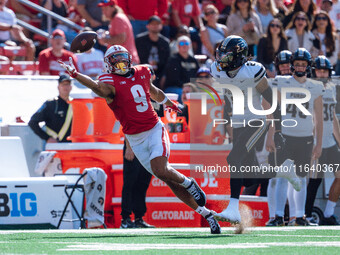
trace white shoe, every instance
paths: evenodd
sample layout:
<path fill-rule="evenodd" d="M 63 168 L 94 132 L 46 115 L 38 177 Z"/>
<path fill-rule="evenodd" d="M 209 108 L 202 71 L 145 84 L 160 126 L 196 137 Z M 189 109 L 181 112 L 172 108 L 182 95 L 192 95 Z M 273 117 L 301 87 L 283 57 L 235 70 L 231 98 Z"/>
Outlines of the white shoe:
<path fill-rule="evenodd" d="M 300 191 L 301 189 L 302 184 L 300 179 L 296 174 L 295 172 L 294 161 L 290 160 L 291 159 L 286 159 L 283 163 L 279 168 L 279 170 L 277 173 L 276 177 L 279 177 L 287 179 L 292 185 L 293 187 L 296 191 Z"/>
<path fill-rule="evenodd" d="M 239 210 L 232 208 L 228 206 L 225 210 L 220 213 L 214 214 L 214 218 L 219 221 L 224 221 L 229 222 L 233 224 L 237 224 L 241 223 L 241 216 L 239 212 Z"/>

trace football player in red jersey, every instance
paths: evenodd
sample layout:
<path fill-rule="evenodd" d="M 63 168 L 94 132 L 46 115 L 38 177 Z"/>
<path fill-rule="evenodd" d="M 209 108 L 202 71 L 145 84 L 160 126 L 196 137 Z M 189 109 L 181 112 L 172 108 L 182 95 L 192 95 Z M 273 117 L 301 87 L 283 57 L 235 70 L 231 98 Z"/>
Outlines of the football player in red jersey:
<path fill-rule="evenodd" d="M 91 78 L 78 72 L 71 63 L 68 65 L 60 61 L 61 66 L 73 77 L 101 97 L 105 98 L 108 105 L 122 125 L 124 134 L 127 139 L 127 146 L 131 146 L 134 153 L 143 166 L 152 174 L 166 183 L 172 190 L 176 196 L 186 204 L 204 217 L 208 221 L 212 234 L 219 234 L 221 231 L 219 224 L 213 217 L 214 213 L 205 207 L 206 201 L 206 195 L 193 178 L 187 177 L 180 173 L 169 165 L 168 160 L 170 153 L 170 145 L 168 135 L 164 125 L 158 118 L 151 104 L 151 99 L 164 105 L 171 110 L 181 112 L 176 104 L 167 98 L 163 91 L 154 86 L 151 81 L 151 73 L 149 68 L 145 65 L 131 66 L 131 55 L 125 48 L 119 45 L 113 45 L 106 52 L 104 56 L 105 67 L 108 73 L 101 75 L 97 81 L 92 80 Z"/>

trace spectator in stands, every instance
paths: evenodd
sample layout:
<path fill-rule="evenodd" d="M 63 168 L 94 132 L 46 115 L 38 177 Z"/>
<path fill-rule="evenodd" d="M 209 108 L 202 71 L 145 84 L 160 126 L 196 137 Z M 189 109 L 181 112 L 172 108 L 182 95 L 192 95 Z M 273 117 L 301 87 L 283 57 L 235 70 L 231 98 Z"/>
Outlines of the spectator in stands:
<path fill-rule="evenodd" d="M 275 17 L 279 18 L 281 22 L 282 22 L 286 15 L 289 11 L 289 9 L 286 5 L 287 1 L 294 1 L 292 0 L 275 0 L 275 5 L 278 11 L 277 15 Z"/>
<path fill-rule="evenodd" d="M 170 38 L 173 38 L 177 32 L 178 28 L 182 25 L 186 25 L 190 31 L 192 44 L 194 47 L 194 54 L 200 54 L 201 48 L 201 43 L 199 35 L 199 32 L 203 26 L 202 20 L 200 16 L 200 10 L 198 0 L 173 0 L 171 7 L 172 15 L 170 25 Z M 191 22 L 194 22 L 195 27 L 190 28 Z"/>
<path fill-rule="evenodd" d="M 9 5 L 8 5 L 15 13 L 17 18 L 29 23 L 33 20 L 36 19 L 37 19 L 37 15 L 39 12 L 39 11 L 29 7 L 20 3 L 16 0 L 9 0 Z M 41 5 L 42 1 L 43 0 L 28 0 L 31 2 L 38 5 Z"/>
<path fill-rule="evenodd" d="M 57 29 L 53 31 L 51 41 L 52 47 L 46 49 L 40 52 L 39 57 L 39 71 L 40 75 L 58 75 L 64 72 L 64 70 L 57 61 L 60 60 L 69 63 L 69 57 L 72 57 L 73 62 L 77 68 L 77 61 L 75 55 L 69 51 L 64 49 L 64 45 L 66 38 L 64 33 L 61 29 Z"/>
<path fill-rule="evenodd" d="M 320 43 L 320 50 L 318 55 L 325 55 L 330 61 L 333 67 L 336 63 L 338 58 L 339 50 L 339 42 L 337 34 L 334 32 L 335 30 L 333 25 L 327 12 L 323 11 L 319 11 L 315 16 L 312 28 L 312 32 L 316 38 Z"/>
<path fill-rule="evenodd" d="M 190 27 L 191 21 L 192 19 L 195 25 L 195 26 L 199 31 L 203 25 L 200 16 L 200 10 L 198 2 L 198 0 L 185 0 L 187 1 L 179 0 L 173 0 L 172 3 L 172 26 L 176 28 L 180 27 L 181 25 L 185 25 L 189 27 Z"/>
<path fill-rule="evenodd" d="M 77 10 L 80 14 L 82 18 L 86 20 L 86 24 L 84 25 L 91 27 L 95 32 L 99 29 L 107 29 L 108 27 L 108 21 L 104 22 L 102 20 L 102 9 L 97 5 L 102 1 L 100 0 L 77 0 Z"/>
<path fill-rule="evenodd" d="M 202 54 L 206 55 L 210 58 L 214 60 L 214 50 L 215 52 L 214 46 L 216 43 L 222 40 L 226 37 L 227 37 L 228 31 L 226 26 L 221 24 L 217 24 L 218 17 L 218 13 L 219 15 L 217 8 L 213 5 L 209 4 L 204 7 L 204 17 L 207 23 L 206 24 L 202 29 L 200 34 L 202 43 Z"/>
<path fill-rule="evenodd" d="M 334 22 L 335 28 L 338 34 L 340 31 L 340 1 L 338 0 L 325 0 L 325 2 L 327 2 L 331 1 L 332 3 L 332 7 L 330 12 L 328 12 L 331 19 Z"/>
<path fill-rule="evenodd" d="M 254 56 L 255 54 L 255 47 L 258 43 L 261 36 L 263 32 L 261 22 L 259 17 L 253 9 L 251 0 L 235 0 L 232 7 L 232 14 L 229 16 L 227 21 L 228 33 L 232 35 L 236 35 L 240 36 L 246 40 L 249 49 L 248 52 L 249 55 Z"/>
<path fill-rule="evenodd" d="M 330 16 L 331 14 L 333 3 L 333 1 L 331 0 L 322 0 L 321 4 L 320 9 L 328 13 L 329 13 Z"/>
<path fill-rule="evenodd" d="M 138 53 L 140 59 L 140 63 L 145 64 L 150 64 L 155 72 L 156 79 L 154 83 L 158 88 L 159 84 L 159 81 L 164 70 L 166 64 L 170 55 L 169 40 L 160 33 L 162 29 L 162 22 L 159 17 L 154 15 L 149 18 L 147 26 L 148 31 L 143 33 L 139 34 L 136 39 L 136 45 Z"/>
<path fill-rule="evenodd" d="M 0 3 L 0 43 L 4 43 L 10 45 L 18 45 L 26 47 L 27 54 L 26 61 L 33 61 L 35 57 L 35 47 L 32 40 L 28 39 L 24 34 L 21 26 L 17 25 L 17 20 L 13 11 L 6 7 L 7 0 L 1 0 Z"/>
<path fill-rule="evenodd" d="M 77 10 L 77 0 L 69 0 L 68 2 L 67 11 L 67 15 L 64 17 L 71 21 L 81 26 L 85 25 L 84 24 L 84 23 L 79 12 Z M 73 39 L 78 35 L 77 31 L 70 27 L 62 23 L 61 23 L 56 26 L 56 27 L 64 31 L 66 38 L 67 42 L 70 43 L 71 43 Z M 53 9 L 55 4 L 53 2 Z"/>
<path fill-rule="evenodd" d="M 275 70 L 274 61 L 277 54 L 283 50 L 288 50 L 287 40 L 286 36 L 284 32 L 282 23 L 279 19 L 275 18 L 269 24 L 266 35 L 261 38 L 258 45 L 257 57 L 257 61 L 263 65 L 266 69 L 267 75 L 270 78 L 274 78 L 276 73 Z"/>
<path fill-rule="evenodd" d="M 46 8 L 46 9 L 51 11 L 61 16 L 66 18 L 67 16 L 68 11 L 68 7 L 65 1 L 63 0 L 43 0 L 42 3 L 42 7 Z M 47 15 L 43 15 L 42 23 L 41 24 L 41 28 L 46 31 L 48 30 L 47 17 Z M 52 19 L 52 28 L 50 29 L 54 30 L 57 26 L 58 24 L 58 20 L 54 19 Z"/>
<path fill-rule="evenodd" d="M 311 25 L 310 24 L 307 14 L 301 11 L 294 14 L 292 21 L 288 26 L 286 31 L 286 35 L 288 40 L 288 51 L 295 52 L 299 48 L 303 48 L 307 49 L 313 57 L 318 56 L 320 51 L 320 42 L 313 34 L 310 30 Z"/>
<path fill-rule="evenodd" d="M 256 0 L 255 5 L 255 10 L 261 21 L 262 29 L 263 33 L 265 33 L 270 22 L 278 13 L 278 9 L 276 7 L 274 0 Z"/>
<path fill-rule="evenodd" d="M 190 78 L 194 78 L 199 67 L 197 60 L 193 57 L 189 55 L 189 49 L 191 42 L 190 38 L 186 36 L 182 36 L 178 38 L 178 46 L 179 52 L 171 57 L 170 58 L 165 69 L 165 81 L 164 88 L 166 93 L 175 93 L 179 95 L 179 101 L 181 104 L 181 97 L 183 85 L 185 83 L 190 82 Z"/>
<path fill-rule="evenodd" d="M 58 87 L 59 95 L 53 99 L 46 101 L 40 108 L 31 118 L 28 124 L 34 132 L 37 135 L 48 143 L 69 142 L 67 139 L 71 132 L 72 120 L 72 108 L 69 103 L 69 96 L 72 89 L 71 79 L 68 74 L 62 74 L 59 78 L 58 83 Z M 45 121 L 45 131 L 38 124 Z"/>
<path fill-rule="evenodd" d="M 283 20 L 283 24 L 284 28 L 286 28 L 293 18 L 295 14 L 302 11 L 303 12 L 307 15 L 309 23 L 312 23 L 313 21 L 314 16 L 317 9 L 317 7 L 313 0 L 296 0 L 289 14 L 285 16 L 285 17 Z"/>
<path fill-rule="evenodd" d="M 76 54 L 77 59 L 78 63 L 79 71 L 89 76 L 94 79 L 98 78 L 97 77 L 103 73 L 104 68 L 104 64 L 103 60 L 104 56 L 103 52 L 97 49 L 93 48 L 83 53 L 80 53 Z"/>
<path fill-rule="evenodd" d="M 189 37 L 190 39 L 190 32 L 188 27 L 184 25 L 182 25 L 178 28 L 175 39 L 173 39 L 170 43 L 170 54 L 173 55 L 177 53 L 178 53 L 178 42 L 177 40 L 179 37 L 184 35 Z M 192 56 L 194 56 L 194 53 L 193 48 L 191 43 L 189 50 L 189 54 Z"/>
<path fill-rule="evenodd" d="M 123 10 L 129 19 L 131 23 L 133 29 L 134 37 L 143 32 L 147 31 L 146 26 L 150 17 L 154 15 L 161 17 L 166 13 L 168 6 L 167 0 L 142 0 L 144 1 L 138 0 L 118 0 L 118 4 Z"/>
<path fill-rule="evenodd" d="M 140 62 L 135 44 L 135 40 L 134 38 L 131 24 L 128 18 L 124 13 L 122 9 L 117 5 L 115 0 L 103 0 L 97 5 L 102 8 L 103 13 L 107 19 L 111 20 L 108 33 L 106 31 L 104 36 L 98 38 L 99 44 L 104 46 L 109 47 L 113 45 L 121 45 L 125 47 L 130 53 L 132 57 L 132 63 L 137 64 Z"/>

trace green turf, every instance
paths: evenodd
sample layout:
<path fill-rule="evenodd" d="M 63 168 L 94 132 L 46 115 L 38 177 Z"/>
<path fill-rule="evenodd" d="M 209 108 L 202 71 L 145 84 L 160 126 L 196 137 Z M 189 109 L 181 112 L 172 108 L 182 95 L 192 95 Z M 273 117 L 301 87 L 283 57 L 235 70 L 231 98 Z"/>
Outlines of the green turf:
<path fill-rule="evenodd" d="M 211 235 L 208 229 L 179 229 L 131 230 L 99 230 L 55 231 L 0 231 L 0 254 L 139 254 L 233 254 L 311 254 L 325 255 L 334 254 L 340 254 L 340 228 L 286 228 L 268 228 L 256 229 L 240 235 L 235 234 L 231 228 L 224 228 L 222 235 Z"/>

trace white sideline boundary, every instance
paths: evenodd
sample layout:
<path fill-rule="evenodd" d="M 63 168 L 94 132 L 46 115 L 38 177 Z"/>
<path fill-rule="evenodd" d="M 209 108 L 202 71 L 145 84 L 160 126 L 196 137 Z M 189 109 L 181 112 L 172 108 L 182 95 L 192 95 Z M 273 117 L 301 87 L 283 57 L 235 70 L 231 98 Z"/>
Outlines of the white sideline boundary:
<path fill-rule="evenodd" d="M 189 232 L 204 233 L 210 233 L 209 228 L 157 228 L 153 229 L 81 229 L 77 230 L 73 229 L 68 230 L 64 229 L 40 230 L 1 230 L 0 235 L 12 234 L 25 233 L 47 233 L 45 234 L 54 233 L 78 233 L 101 234 L 140 234 L 155 233 L 168 232 L 166 233 L 174 232 L 178 233 L 181 232 L 185 233 Z M 318 226 L 314 227 L 292 226 L 287 227 L 255 227 L 247 228 L 247 230 L 252 231 L 260 231 L 258 232 L 267 231 L 284 231 L 309 230 L 335 230 L 340 231 L 340 226 Z M 222 235 L 225 234 L 231 234 L 229 233 L 223 233 L 227 231 L 233 231 L 236 229 L 233 227 L 222 227 L 222 231 Z"/>

